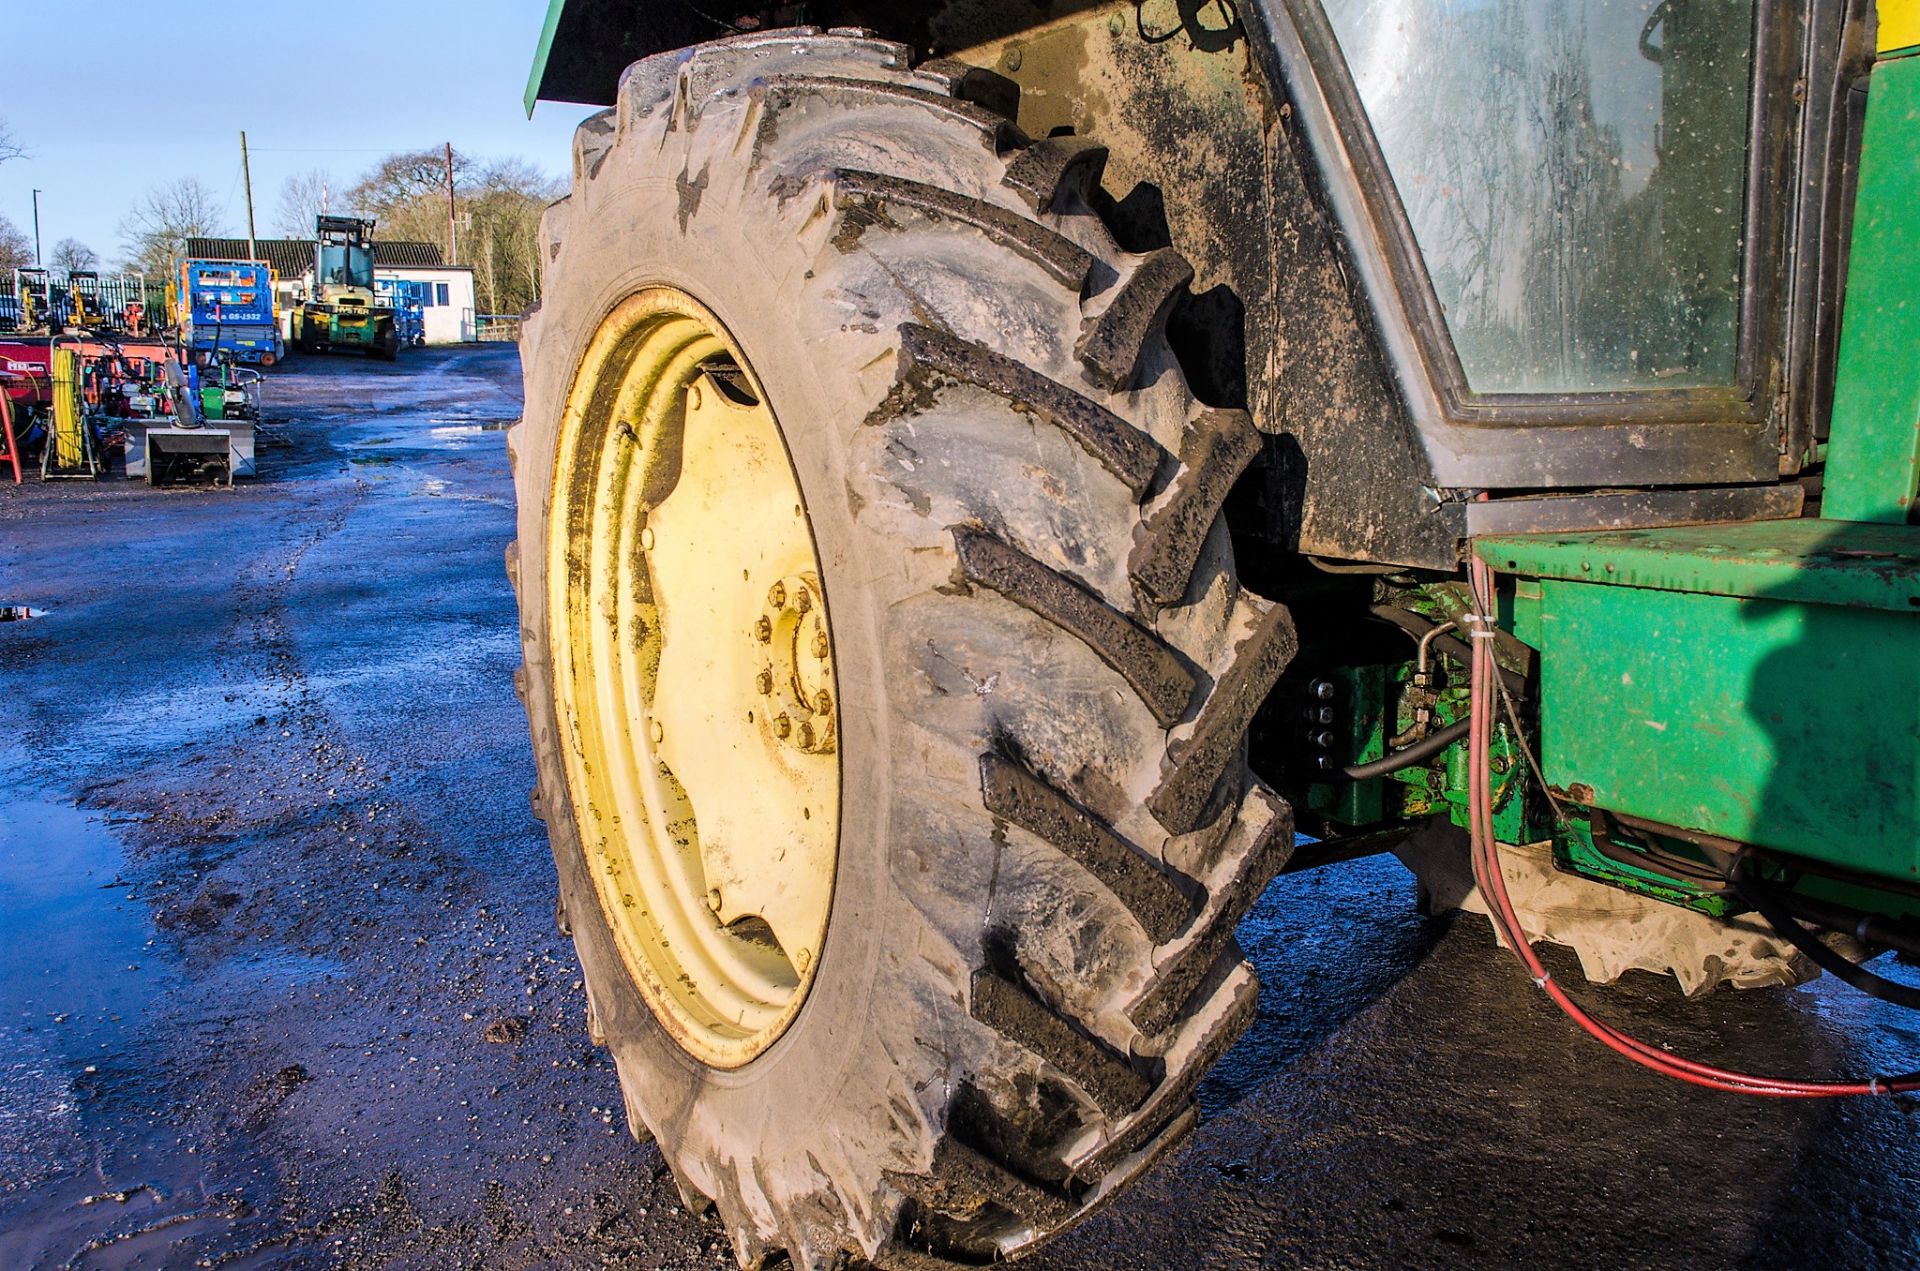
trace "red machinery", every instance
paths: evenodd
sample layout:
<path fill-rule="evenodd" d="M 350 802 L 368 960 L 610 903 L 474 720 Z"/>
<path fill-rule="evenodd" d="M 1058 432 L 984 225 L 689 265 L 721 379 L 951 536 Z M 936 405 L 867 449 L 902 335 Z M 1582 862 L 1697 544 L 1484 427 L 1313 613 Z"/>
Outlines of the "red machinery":
<path fill-rule="evenodd" d="M 80 373 L 80 393 L 88 416 L 95 421 L 98 443 L 103 449 L 124 443 L 127 425 L 149 422 L 171 422 L 178 409 L 174 386 L 185 382 L 184 353 L 176 343 L 154 336 L 15 336 L 0 337 L 0 395 L 4 395 L 11 418 L 10 439 L 0 451 L 0 464 L 18 461 L 19 453 L 37 445 L 52 411 L 55 387 L 52 350 L 55 344 L 76 354 Z"/>

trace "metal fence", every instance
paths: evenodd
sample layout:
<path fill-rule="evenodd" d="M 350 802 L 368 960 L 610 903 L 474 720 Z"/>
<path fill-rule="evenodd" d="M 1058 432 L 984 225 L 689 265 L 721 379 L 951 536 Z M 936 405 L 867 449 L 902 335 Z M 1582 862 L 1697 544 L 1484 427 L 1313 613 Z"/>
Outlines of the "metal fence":
<path fill-rule="evenodd" d="M 165 326 L 167 321 L 165 285 L 139 274 L 100 275 L 95 272 L 21 267 L 15 269 L 0 291 L 0 331 L 9 332 L 67 326 L 104 327 L 121 330 Z"/>

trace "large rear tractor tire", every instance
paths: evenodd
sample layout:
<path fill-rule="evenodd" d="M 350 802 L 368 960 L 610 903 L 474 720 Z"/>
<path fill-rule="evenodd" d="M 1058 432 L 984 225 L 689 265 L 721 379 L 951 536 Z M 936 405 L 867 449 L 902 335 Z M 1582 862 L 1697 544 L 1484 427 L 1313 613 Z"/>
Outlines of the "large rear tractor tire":
<path fill-rule="evenodd" d="M 1078 137 L 1028 141 L 1001 113 L 1012 85 L 860 34 L 793 31 L 727 41 L 634 64 L 614 108 L 588 119 L 576 136 L 572 190 L 544 218 L 545 304 L 524 326 L 526 418 L 510 432 L 520 533 L 507 558 L 521 608 L 524 697 L 539 767 L 534 803 L 547 822 L 596 1034 L 613 1051 L 635 1134 L 654 1137 L 692 1205 L 715 1204 L 743 1267 L 782 1251 L 808 1269 L 850 1258 L 898 1268 L 982 1264 L 1026 1252 L 1095 1208 L 1190 1131 L 1193 1087 L 1253 1016 L 1257 985 L 1233 929 L 1292 849 L 1291 811 L 1245 768 L 1245 728 L 1296 645 L 1286 612 L 1239 589 L 1219 506 L 1259 441 L 1245 414 L 1199 407 L 1164 339 L 1164 310 L 1192 273 L 1176 252 L 1123 253 L 1089 205 L 1105 152 Z"/>

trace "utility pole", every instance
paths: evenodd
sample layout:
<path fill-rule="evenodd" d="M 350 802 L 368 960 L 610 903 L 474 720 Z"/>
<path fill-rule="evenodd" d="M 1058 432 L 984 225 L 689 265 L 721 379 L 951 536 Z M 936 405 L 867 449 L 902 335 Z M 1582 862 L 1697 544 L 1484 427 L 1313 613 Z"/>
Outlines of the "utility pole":
<path fill-rule="evenodd" d="M 38 208 L 38 197 L 40 190 L 35 187 L 32 191 L 33 215 L 35 250 L 35 263 L 37 268 L 42 265 L 39 217 Z"/>
<path fill-rule="evenodd" d="M 248 252 L 250 260 L 258 258 L 255 237 L 255 220 L 246 132 L 242 129 L 239 133 L 247 212 L 247 226 Z"/>
<path fill-rule="evenodd" d="M 453 162 L 453 154 L 450 142 L 445 145 L 445 173 L 449 222 L 449 265 L 457 264 L 457 234 Z"/>

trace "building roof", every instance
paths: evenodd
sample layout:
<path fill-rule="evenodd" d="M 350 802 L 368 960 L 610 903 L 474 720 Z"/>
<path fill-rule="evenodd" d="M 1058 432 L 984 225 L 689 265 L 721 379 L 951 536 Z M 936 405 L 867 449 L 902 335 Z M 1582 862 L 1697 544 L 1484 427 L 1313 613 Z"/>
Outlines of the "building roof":
<path fill-rule="evenodd" d="M 255 259 L 265 260 L 281 278 L 298 278 L 312 269 L 314 258 L 313 240 L 257 238 Z M 441 252 L 437 245 L 426 242 L 375 240 L 374 247 L 375 266 L 441 266 Z M 186 245 L 186 256 L 199 259 L 249 259 L 247 241 L 243 238 L 188 238 Z"/>

